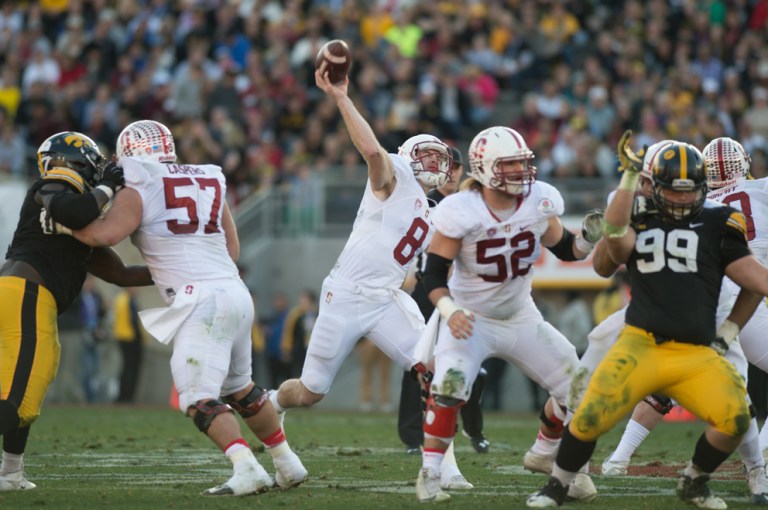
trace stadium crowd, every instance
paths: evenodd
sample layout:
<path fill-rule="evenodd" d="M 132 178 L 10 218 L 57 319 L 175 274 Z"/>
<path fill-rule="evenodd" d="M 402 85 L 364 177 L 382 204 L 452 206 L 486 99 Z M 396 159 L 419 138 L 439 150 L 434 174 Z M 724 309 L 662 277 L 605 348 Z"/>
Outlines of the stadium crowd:
<path fill-rule="evenodd" d="M 232 205 L 260 189 L 306 184 L 307 173 L 335 167 L 362 165 L 328 99 L 313 85 L 314 57 L 321 44 L 334 37 L 348 41 L 355 57 L 351 75 L 355 102 L 369 119 L 384 147 L 394 152 L 399 142 L 418 132 L 430 132 L 464 149 L 472 133 L 490 124 L 506 124 L 524 134 L 535 154 L 539 175 L 553 183 L 568 177 L 615 178 L 615 143 L 625 128 L 634 128 L 639 147 L 669 137 L 701 146 L 721 134 L 739 139 L 752 156 L 754 176 L 765 176 L 768 150 L 768 0 L 653 0 L 649 1 L 565 0 L 522 1 L 394 0 L 183 0 L 175 2 L 152 0 L 43 0 L 3 3 L 0 12 L 0 174 L 34 177 L 34 151 L 47 136 L 64 129 L 83 131 L 106 148 L 112 148 L 120 128 L 139 118 L 152 118 L 167 124 L 177 136 L 180 160 L 191 163 L 216 160 L 226 169 Z"/>

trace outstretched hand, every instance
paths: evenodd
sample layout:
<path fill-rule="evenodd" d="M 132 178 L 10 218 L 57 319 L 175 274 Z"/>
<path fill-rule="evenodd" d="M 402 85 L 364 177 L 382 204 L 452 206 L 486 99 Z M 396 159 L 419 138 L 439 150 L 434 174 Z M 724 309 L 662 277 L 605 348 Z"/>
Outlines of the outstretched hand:
<path fill-rule="evenodd" d="M 604 211 L 600 209 L 594 209 L 588 212 L 587 212 L 583 219 L 582 226 L 582 237 L 587 241 L 594 244 L 601 239 L 604 219 Z"/>
<path fill-rule="evenodd" d="M 619 169 L 620 172 L 627 171 L 635 173 L 639 173 L 642 168 L 643 158 L 634 152 L 631 148 L 629 144 L 632 134 L 632 130 L 626 130 L 620 139 L 617 148 L 617 152 L 620 164 Z"/>

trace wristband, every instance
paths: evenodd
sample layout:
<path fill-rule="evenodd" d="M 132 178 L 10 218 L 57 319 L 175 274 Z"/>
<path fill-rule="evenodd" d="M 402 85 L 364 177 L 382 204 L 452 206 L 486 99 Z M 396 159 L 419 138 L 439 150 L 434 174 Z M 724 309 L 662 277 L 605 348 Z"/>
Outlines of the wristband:
<path fill-rule="evenodd" d="M 100 190 L 107 195 L 109 201 L 110 200 L 111 200 L 114 195 L 114 191 L 110 187 L 106 185 L 101 184 L 97 186 L 94 188 Z"/>
<path fill-rule="evenodd" d="M 440 313 L 443 318 L 447 321 L 455 312 L 460 311 L 464 314 L 464 309 L 457 306 L 453 299 L 449 296 L 442 296 L 436 304 L 436 307 Z"/>
<path fill-rule="evenodd" d="M 603 227 L 603 233 L 605 237 L 612 238 L 619 238 L 624 237 L 627 233 L 628 229 L 628 225 L 620 226 L 613 225 L 607 222 L 604 222 Z"/>
<path fill-rule="evenodd" d="M 640 175 L 639 172 L 629 170 L 625 170 L 623 174 L 617 189 L 629 191 L 634 193 L 636 190 Z"/>
<path fill-rule="evenodd" d="M 580 251 L 585 254 L 589 254 L 594 248 L 595 244 L 588 241 L 582 236 L 577 236 L 574 241 L 574 246 Z"/>

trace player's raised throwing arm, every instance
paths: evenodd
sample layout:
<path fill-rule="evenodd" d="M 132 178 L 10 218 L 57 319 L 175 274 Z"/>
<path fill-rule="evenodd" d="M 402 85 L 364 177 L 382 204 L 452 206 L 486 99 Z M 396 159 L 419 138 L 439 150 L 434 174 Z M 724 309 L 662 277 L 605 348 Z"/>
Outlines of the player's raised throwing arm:
<path fill-rule="evenodd" d="M 426 265 L 423 276 L 424 286 L 429 298 L 439 311 L 441 315 L 447 322 L 453 336 L 458 339 L 468 339 L 472 332 L 472 321 L 474 321 L 474 314 L 470 311 L 460 307 L 451 298 L 447 282 L 449 269 L 454 259 L 458 254 L 462 244 L 461 240 L 448 237 L 437 231 L 430 244 L 428 252 Z"/>
<path fill-rule="evenodd" d="M 369 124 L 356 108 L 347 94 L 349 78 L 334 86 L 329 80 L 327 71 L 322 74 L 318 69 L 315 73 L 316 85 L 328 95 L 334 98 L 347 128 L 351 139 L 355 146 L 366 161 L 372 189 L 380 199 L 387 199 L 394 189 L 394 171 L 393 164 L 386 151 L 380 144 Z"/>

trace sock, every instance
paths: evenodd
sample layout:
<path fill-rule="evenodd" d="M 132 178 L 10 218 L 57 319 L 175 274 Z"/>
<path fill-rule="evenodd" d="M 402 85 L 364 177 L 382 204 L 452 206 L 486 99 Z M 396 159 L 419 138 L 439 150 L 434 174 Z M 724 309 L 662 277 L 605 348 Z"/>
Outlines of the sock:
<path fill-rule="evenodd" d="M 428 448 L 424 448 L 422 455 L 423 463 L 423 467 L 427 468 L 438 474 L 441 472 L 440 466 L 441 466 L 443 459 L 445 455 L 444 451 L 440 451 L 435 449 Z"/>
<path fill-rule="evenodd" d="M 568 487 L 575 478 L 578 472 L 572 472 L 566 471 L 559 467 L 556 463 L 553 465 L 552 476 L 558 479 L 563 486 L 564 487 Z"/>
<path fill-rule="evenodd" d="M 621 438 L 620 442 L 616 449 L 610 457 L 610 460 L 620 462 L 629 462 L 632 456 L 636 450 L 649 434 L 651 432 L 638 422 L 634 420 L 630 419 Z"/>
<path fill-rule="evenodd" d="M 247 442 L 241 438 L 232 442 L 226 447 L 224 452 L 235 467 L 242 462 L 246 462 L 251 458 L 255 459 L 255 458 Z"/>
<path fill-rule="evenodd" d="M 284 432 L 282 428 L 280 428 L 267 438 L 262 441 L 268 452 L 272 457 L 273 459 L 280 457 L 286 453 L 291 451 Z"/>
<path fill-rule="evenodd" d="M 762 452 L 768 449 L 768 419 L 760 431 L 759 436 L 759 446 Z"/>
<path fill-rule="evenodd" d="M 269 392 L 269 398 L 275 409 L 278 413 L 284 413 L 286 410 L 278 403 L 278 399 L 279 389 L 278 390 L 274 390 Z"/>
<path fill-rule="evenodd" d="M 748 472 L 757 467 L 761 467 L 765 465 L 759 443 L 757 420 L 752 418 L 749 428 L 738 448 L 737 451 L 747 471 Z"/>
<path fill-rule="evenodd" d="M 5 475 L 18 472 L 23 470 L 23 454 L 14 454 L 3 451 L 2 456 L 2 464 L 0 467 L 0 475 Z"/>
<path fill-rule="evenodd" d="M 535 454 L 545 456 L 551 456 L 555 455 L 560 444 L 561 438 L 552 438 L 548 437 L 539 431 L 537 438 L 530 451 Z"/>

